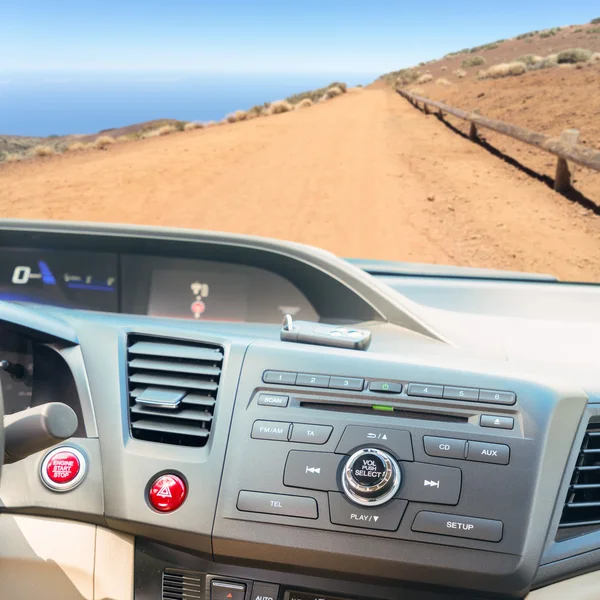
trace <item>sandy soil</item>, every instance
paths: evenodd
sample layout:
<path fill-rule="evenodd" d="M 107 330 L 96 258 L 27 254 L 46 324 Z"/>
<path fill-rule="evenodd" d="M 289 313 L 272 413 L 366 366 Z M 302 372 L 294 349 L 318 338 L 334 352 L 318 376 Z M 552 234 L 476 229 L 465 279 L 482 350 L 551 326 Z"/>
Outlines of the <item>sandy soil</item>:
<path fill-rule="evenodd" d="M 426 117 L 388 88 L 379 87 L 352 93 L 305 110 L 262 119 L 113 146 L 106 151 L 91 151 L 78 155 L 65 155 L 24 163 L 0 165 L 0 216 L 9 217 L 138 223 L 199 228 L 263 235 L 318 245 L 343 256 L 453 264 L 553 273 L 563 279 L 600 281 L 600 217 L 552 191 L 548 187 L 448 129 L 433 116 Z"/>
<path fill-rule="evenodd" d="M 600 62 L 580 69 L 562 68 L 530 72 L 518 77 L 510 77 L 499 80 L 466 80 L 447 86 L 432 84 L 419 86 L 423 95 L 466 110 L 478 109 L 483 115 L 557 137 L 564 129 L 575 128 L 580 130 L 580 144 L 600 150 Z M 525 166 L 542 175 L 554 177 L 556 161 L 551 155 L 496 133 L 482 131 L 482 137 L 500 151 L 516 159 Z M 600 172 L 576 168 L 573 184 L 578 191 L 600 208 Z M 469 126 L 460 120 L 448 117 L 448 121 L 465 133 Z"/>

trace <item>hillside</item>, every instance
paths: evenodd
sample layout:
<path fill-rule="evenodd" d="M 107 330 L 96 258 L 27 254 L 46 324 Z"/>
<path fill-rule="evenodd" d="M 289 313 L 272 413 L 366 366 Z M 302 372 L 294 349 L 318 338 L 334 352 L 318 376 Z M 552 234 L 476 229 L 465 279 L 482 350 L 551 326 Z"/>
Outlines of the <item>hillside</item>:
<path fill-rule="evenodd" d="M 551 135 L 559 135 L 564 129 L 575 128 L 581 130 L 580 143 L 600 150 L 600 53 L 600 36 L 600 23 L 565 27 L 558 30 L 551 30 L 543 38 L 539 32 L 491 44 L 486 47 L 443 58 L 408 70 L 419 76 L 431 74 L 431 80 L 423 83 L 417 80 L 401 83 L 402 87 L 426 97 L 466 110 L 478 110 L 483 115 Z M 593 58 L 585 63 L 555 65 L 550 68 L 533 68 L 521 75 L 492 79 L 478 79 L 478 72 L 494 65 L 509 63 L 520 57 L 531 56 L 546 57 L 571 48 L 581 48 L 589 50 Z M 546 153 L 495 133 L 481 130 L 481 137 L 499 151 L 541 176 L 554 177 L 555 159 Z M 577 190 L 590 202 L 600 207 L 600 173 L 577 168 L 574 184 Z M 468 124 L 447 114 L 446 121 L 464 133 L 468 133 Z M 474 57 L 482 57 L 486 64 L 470 67 L 464 66 Z M 395 85 L 398 75 L 405 76 L 407 69 L 383 77 Z"/>
<path fill-rule="evenodd" d="M 339 255 L 552 273 L 564 279 L 600 281 L 600 220 L 592 212 L 563 198 L 544 185 L 451 131 L 436 119 L 425 117 L 385 85 L 356 90 L 304 110 L 110 146 L 105 151 L 91 150 L 0 166 L 0 214 L 8 217 L 118 222 L 178 226 L 263 235 L 318 245 Z"/>

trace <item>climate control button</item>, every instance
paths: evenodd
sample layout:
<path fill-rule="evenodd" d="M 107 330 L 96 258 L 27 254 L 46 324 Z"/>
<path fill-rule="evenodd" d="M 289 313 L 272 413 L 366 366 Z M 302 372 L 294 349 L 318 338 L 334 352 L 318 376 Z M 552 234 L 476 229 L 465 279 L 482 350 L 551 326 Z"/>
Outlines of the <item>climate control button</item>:
<path fill-rule="evenodd" d="M 342 485 L 344 493 L 354 503 L 366 506 L 375 506 L 382 505 L 393 497 L 397 493 L 401 483 L 401 474 L 399 466 L 395 460 L 389 453 L 382 450 L 371 448 L 366 448 L 357 451 L 349 457 L 345 465 L 342 476 Z"/>

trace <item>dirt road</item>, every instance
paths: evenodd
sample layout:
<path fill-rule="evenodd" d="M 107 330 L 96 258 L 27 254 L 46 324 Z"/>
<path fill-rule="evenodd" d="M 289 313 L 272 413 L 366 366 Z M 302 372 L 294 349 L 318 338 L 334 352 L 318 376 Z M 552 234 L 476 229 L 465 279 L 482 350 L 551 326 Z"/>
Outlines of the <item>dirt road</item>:
<path fill-rule="evenodd" d="M 600 281 L 600 217 L 568 200 L 447 129 L 432 116 L 425 117 L 387 88 L 352 92 L 309 109 L 256 120 L 114 146 L 105 152 L 97 151 L 17 164 L 0 165 L 0 215 L 4 217 L 83 220 L 151 224 L 223 230 L 282 238 L 317 245 L 344 256 L 441 263 L 553 273 L 563 279 Z"/>

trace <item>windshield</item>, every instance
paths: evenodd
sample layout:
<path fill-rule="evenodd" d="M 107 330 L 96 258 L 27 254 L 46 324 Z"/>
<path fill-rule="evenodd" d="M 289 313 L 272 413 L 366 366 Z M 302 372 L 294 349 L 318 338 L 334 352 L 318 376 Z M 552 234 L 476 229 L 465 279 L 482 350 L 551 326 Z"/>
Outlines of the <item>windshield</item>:
<path fill-rule="evenodd" d="M 334 1 L 284 3 L 271 0 L 214 2 L 137 0 L 92 2 L 33 0 L 3 3 L 0 16 L 0 36 L 5 50 L 0 65 L 0 217 L 110 222 L 194 228 L 265 236 L 311 244 L 346 258 L 415 263 L 431 274 L 430 264 L 550 275 L 562 281 L 600 282 L 600 6 L 596 2 L 435 2 L 425 3 Z"/>

